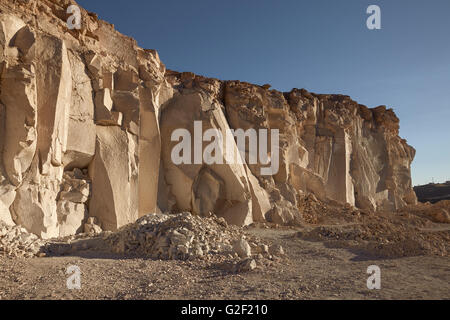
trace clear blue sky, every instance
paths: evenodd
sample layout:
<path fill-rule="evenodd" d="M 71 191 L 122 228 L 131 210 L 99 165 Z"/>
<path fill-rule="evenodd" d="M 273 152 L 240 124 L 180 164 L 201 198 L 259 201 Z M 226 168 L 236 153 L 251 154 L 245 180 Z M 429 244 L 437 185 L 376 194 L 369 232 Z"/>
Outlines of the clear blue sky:
<path fill-rule="evenodd" d="M 169 69 L 192 72 L 225 80 L 238 80 L 261 84 L 270 83 L 277 90 L 288 91 L 294 87 L 321 93 L 339 93 L 348 95 L 357 101 L 370 107 L 385 105 L 394 109 L 401 121 L 401 136 L 418 150 L 413 166 L 413 181 L 415 185 L 429 182 L 450 180 L 450 0 L 341 0 L 190 0 L 129 0 L 125 1 L 79 0 L 79 4 L 90 11 L 96 12 L 100 18 L 114 24 L 119 31 L 136 39 L 141 47 L 155 49 Z M 366 8 L 373 3 L 381 7 L 382 30 L 368 30 L 366 26 Z"/>

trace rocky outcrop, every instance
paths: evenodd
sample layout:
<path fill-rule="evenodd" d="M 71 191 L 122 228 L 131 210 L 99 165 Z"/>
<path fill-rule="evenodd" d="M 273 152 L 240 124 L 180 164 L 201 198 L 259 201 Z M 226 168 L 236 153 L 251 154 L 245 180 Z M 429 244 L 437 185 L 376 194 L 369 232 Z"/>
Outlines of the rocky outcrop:
<path fill-rule="evenodd" d="M 429 202 L 434 203 L 445 200 L 450 200 L 450 181 L 443 183 L 431 183 L 424 185 L 413 187 L 419 201 L 423 203 Z"/>
<path fill-rule="evenodd" d="M 197 143 L 202 151 L 206 151 L 207 144 L 203 144 L 203 131 L 214 128 L 225 135 L 225 131 L 229 128 L 219 100 L 215 99 L 212 92 L 208 94 L 194 89 L 175 94 L 165 107 L 161 117 L 162 157 L 164 172 L 164 178 L 169 187 L 169 191 L 175 200 L 175 207 L 163 208 L 170 210 L 188 210 L 205 217 L 214 213 L 231 223 L 245 226 L 253 221 L 252 212 L 252 200 L 251 189 L 246 170 L 245 164 L 205 164 L 203 159 L 196 164 L 193 158 L 191 164 L 178 164 L 173 161 L 172 153 L 177 143 L 172 140 L 172 133 L 179 128 L 184 128 L 189 135 L 189 143 L 193 137 L 192 151 Z M 222 152 L 220 161 L 225 162 L 226 153 Z M 237 148 L 233 140 L 233 149 L 237 154 Z"/>
<path fill-rule="evenodd" d="M 200 216 L 216 215 L 231 224 L 244 225 L 268 220 L 280 224 L 297 222 L 304 196 L 312 195 L 323 202 L 339 203 L 371 211 L 394 210 L 417 201 L 411 187 L 410 168 L 415 152 L 398 134 L 399 121 L 391 109 L 384 107 L 370 109 L 340 95 L 319 95 L 296 89 L 288 93 L 271 90 L 269 85 L 261 86 L 235 81 L 225 81 L 166 70 L 156 51 L 139 48 L 135 41 L 115 31 L 112 25 L 97 19 L 96 15 L 82 10 L 82 29 L 68 29 L 66 8 L 76 2 L 67 0 L 2 1 L 0 7 L 0 219 L 8 225 L 18 224 L 42 238 L 63 237 L 88 230 L 115 230 L 150 213 L 187 211 Z M 257 132 L 267 133 L 268 145 L 258 144 L 258 151 L 248 144 L 241 145 L 237 132 L 243 133 L 245 141 L 260 137 Z M 180 147 L 181 141 L 190 146 L 190 150 Z M 174 160 L 174 151 L 182 161 Z"/>

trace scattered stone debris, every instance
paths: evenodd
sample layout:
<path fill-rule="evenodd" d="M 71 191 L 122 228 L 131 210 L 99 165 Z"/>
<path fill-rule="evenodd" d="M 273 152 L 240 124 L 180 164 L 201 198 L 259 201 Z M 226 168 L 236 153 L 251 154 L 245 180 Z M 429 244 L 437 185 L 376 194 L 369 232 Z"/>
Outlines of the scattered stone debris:
<path fill-rule="evenodd" d="M 431 231 L 430 233 L 427 222 L 415 221 L 410 217 L 396 217 L 375 216 L 365 219 L 364 223 L 356 223 L 345 225 L 335 225 L 311 227 L 307 228 L 303 231 L 297 233 L 295 236 L 304 240 L 311 241 L 318 241 L 323 242 L 327 247 L 346 248 L 358 254 L 363 254 L 369 256 L 383 258 L 393 258 L 426 255 L 448 256 L 450 237 L 450 232 L 448 229 Z M 401 218 L 409 219 L 410 223 L 404 223 Z M 415 226 L 411 221 L 416 223 Z"/>
<path fill-rule="evenodd" d="M 437 208 L 437 209 L 431 212 L 430 215 L 435 222 L 440 223 L 450 223 L 450 215 L 448 210 L 443 208 Z"/>
<path fill-rule="evenodd" d="M 197 260 L 197 259 L 223 265 L 223 270 L 235 273 L 251 271 L 277 257 L 284 256 L 284 249 L 280 246 L 270 246 L 254 236 L 244 233 L 244 228 L 227 224 L 224 219 L 215 216 L 207 217 L 195 216 L 188 212 L 176 214 L 149 214 L 115 232 L 104 232 L 96 223 L 95 218 L 89 218 L 84 226 L 85 233 L 67 237 L 42 240 L 18 226 L 10 227 L 2 224 L 0 228 L 0 253 L 15 257 L 54 256 L 62 256 L 86 252 L 109 252 L 115 255 L 140 258 L 147 258 L 155 260 Z"/>
<path fill-rule="evenodd" d="M 11 257 L 21 257 L 30 258 L 43 255 L 41 249 L 45 243 L 45 241 L 40 239 L 35 235 L 31 233 L 27 232 L 27 230 L 19 226 L 8 226 L 0 222 L 0 256 L 5 255 Z"/>
<path fill-rule="evenodd" d="M 433 204 L 429 202 L 425 203 L 420 203 L 414 206 L 410 206 L 400 209 L 399 212 L 408 212 L 418 214 L 427 217 L 432 221 L 436 223 L 441 223 L 450 224 L 450 200 L 444 200 L 437 203 Z"/>
<path fill-rule="evenodd" d="M 247 258 L 235 264 L 234 272 L 248 272 L 253 270 L 257 268 L 257 264 L 255 260 L 250 258 Z"/>
<path fill-rule="evenodd" d="M 249 259 L 252 255 L 251 245 L 259 249 L 255 250 L 255 254 L 262 253 L 268 253 L 267 246 L 255 238 L 251 239 L 243 234 L 243 229 L 236 226 L 229 226 L 223 218 L 211 217 L 206 218 L 193 215 L 188 212 L 170 215 L 164 214 L 151 214 L 140 218 L 137 222 L 124 227 L 106 238 L 112 249 L 116 253 L 148 257 L 152 259 L 171 260 L 189 260 L 199 258 L 206 259 L 210 256 L 218 255 L 232 259 Z M 253 270 L 254 263 L 249 263 L 249 267 L 239 268 Z"/>

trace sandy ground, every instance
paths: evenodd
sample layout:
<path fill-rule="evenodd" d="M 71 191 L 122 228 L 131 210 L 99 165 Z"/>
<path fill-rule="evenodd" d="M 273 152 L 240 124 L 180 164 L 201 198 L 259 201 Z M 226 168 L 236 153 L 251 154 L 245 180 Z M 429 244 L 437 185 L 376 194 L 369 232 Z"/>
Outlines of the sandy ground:
<path fill-rule="evenodd" d="M 192 299 L 196 300 L 200 299 L 450 299 L 450 258 L 431 255 L 391 259 L 375 259 L 341 248 L 332 248 L 321 242 L 313 242 L 302 240 L 294 236 L 298 230 L 262 229 L 255 228 L 247 231 L 269 242 L 282 245 L 286 252 L 285 258 L 273 261 L 269 266 L 246 273 L 235 274 L 225 271 L 220 267 L 205 261 L 157 261 L 141 259 L 122 259 L 107 254 L 87 253 L 82 256 L 34 258 L 30 259 L 0 257 L 0 299 Z M 67 276 L 66 269 L 71 265 L 77 265 L 81 271 L 81 290 L 68 290 L 66 284 Z M 368 276 L 367 269 L 371 265 L 378 265 L 381 270 L 381 290 L 369 290 L 366 284 Z"/>

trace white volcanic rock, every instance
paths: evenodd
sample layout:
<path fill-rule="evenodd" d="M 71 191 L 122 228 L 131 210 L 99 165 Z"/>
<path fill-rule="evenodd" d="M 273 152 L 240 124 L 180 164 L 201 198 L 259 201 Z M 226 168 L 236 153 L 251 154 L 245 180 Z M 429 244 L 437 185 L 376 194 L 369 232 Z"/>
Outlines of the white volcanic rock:
<path fill-rule="evenodd" d="M 5 106 L 5 116 L 3 142 L 3 163 L 6 176 L 13 185 L 17 186 L 22 183 L 23 175 L 30 166 L 36 150 L 37 140 L 37 134 L 36 127 L 37 123 L 36 86 L 36 80 L 33 66 L 24 66 L 19 65 L 8 67 L 2 74 L 2 88 L 0 98 L 1 103 Z"/>
<path fill-rule="evenodd" d="M 245 164 L 226 164 L 225 159 L 221 159 L 224 164 L 212 164 L 202 169 L 202 164 L 182 164 L 178 165 L 173 162 L 172 155 L 173 148 L 179 143 L 171 140 L 172 134 L 177 128 L 183 128 L 189 131 L 191 137 L 195 137 L 194 126 L 194 121 L 200 121 L 204 131 L 213 128 L 219 130 L 225 137 L 225 132 L 229 128 L 219 103 L 204 93 L 196 92 L 192 93 L 179 94 L 169 101 L 162 114 L 161 121 L 162 159 L 165 171 L 165 180 L 170 187 L 170 191 L 176 200 L 179 209 L 191 211 L 202 216 L 208 216 L 211 211 L 217 215 L 224 217 L 228 223 L 243 225 L 249 224 L 253 221 L 250 185 L 246 173 Z M 238 153 L 237 146 L 233 143 L 234 153 Z M 221 157 L 226 158 L 224 153 Z M 201 146 L 203 152 L 205 147 Z"/>
<path fill-rule="evenodd" d="M 6 255 L 12 257 L 25 257 L 29 258 L 41 255 L 45 244 L 45 241 L 39 239 L 37 235 L 31 234 L 25 229 L 19 226 L 10 226 L 3 224 L 0 220 L 0 256 Z"/>
<path fill-rule="evenodd" d="M 72 87 L 72 71 L 67 52 L 67 48 L 65 42 L 55 37 L 40 34 L 38 37 L 36 51 L 36 71 L 38 98 L 38 120 L 37 131 L 38 135 L 37 150 L 40 161 L 40 168 L 41 174 L 48 175 L 52 170 L 51 166 L 58 167 L 62 166 L 62 158 L 67 146 L 69 122 L 69 115 L 71 103 Z"/>
<path fill-rule="evenodd" d="M 60 236 L 59 235 L 57 213 L 56 193 L 52 190 L 41 186 L 25 183 L 17 191 L 17 195 L 11 208 L 12 214 L 16 223 L 22 226 L 28 231 L 37 235 L 43 239 L 48 239 Z"/>
<path fill-rule="evenodd" d="M 12 219 L 9 209 L 4 203 L 0 201 L 0 222 L 2 222 L 6 225 L 8 226 L 12 226 L 16 224 L 14 222 Z"/>
<path fill-rule="evenodd" d="M 310 195 L 323 202 L 338 203 L 371 211 L 394 210 L 416 202 L 410 172 L 415 150 L 399 137 L 399 121 L 393 111 L 382 106 L 371 110 L 342 95 L 319 95 L 296 89 L 286 93 L 270 90 L 270 85 L 259 86 L 237 81 L 225 81 L 166 70 L 156 51 L 139 48 L 134 40 L 119 33 L 111 25 L 82 9 L 82 29 L 68 30 L 66 8 L 75 1 L 49 0 L 36 2 L 0 0 L 0 220 L 10 225 L 16 223 L 42 238 L 68 236 L 84 231 L 115 230 L 151 212 L 188 211 L 200 216 L 217 215 L 228 223 L 242 226 L 257 222 L 270 221 L 279 224 L 296 224 L 304 211 L 300 199 Z M 218 129 L 225 138 L 228 129 L 279 129 L 280 169 L 272 176 L 261 175 L 262 165 L 248 162 L 249 148 L 242 150 L 246 156 L 244 163 L 229 163 L 225 161 L 231 153 L 239 154 L 237 143 L 232 138 L 223 155 L 223 163 L 174 164 L 171 154 L 177 142 L 170 139 L 175 129 L 185 129 L 195 138 L 194 121 L 202 122 L 202 134 L 208 129 Z M 435 219 L 443 221 L 447 218 L 446 212 L 438 212 Z M 277 150 L 265 150 L 272 161 Z M 207 143 L 201 143 L 201 152 L 210 151 Z"/>
<path fill-rule="evenodd" d="M 84 225 L 84 233 L 91 235 L 97 235 L 101 233 L 102 231 L 101 227 L 99 226 L 98 225 L 95 218 L 94 217 L 90 217 Z"/>
<path fill-rule="evenodd" d="M 136 220 L 139 217 L 137 211 L 132 210 L 131 200 L 133 199 L 131 194 L 133 181 L 132 175 L 136 173 L 136 168 L 130 160 L 134 159 L 134 154 L 130 147 L 132 143 L 129 141 L 134 138 L 128 133 L 115 126 L 97 126 L 97 132 L 96 153 L 94 159 L 89 168 L 89 174 L 92 180 L 92 195 L 89 206 L 90 212 L 90 216 L 96 217 L 101 223 L 104 230 L 115 230 L 120 227 Z"/>
<path fill-rule="evenodd" d="M 23 51 L 28 52 L 35 41 L 34 34 L 27 28 L 22 20 L 12 15 L 5 14 L 0 17 L 0 41 L 1 55 L 0 74 L 1 78 L 0 111 L 0 118 L 3 118 L 1 125 L 2 153 L 2 160 L 4 172 L 10 183 L 17 187 L 22 181 L 22 176 L 30 166 L 36 150 L 37 138 L 37 102 L 35 66 L 27 62 L 18 60 L 21 54 L 15 45 L 22 46 Z"/>
<path fill-rule="evenodd" d="M 215 217 L 207 218 L 192 215 L 188 212 L 176 214 L 151 214 L 141 217 L 134 223 L 124 227 L 105 237 L 113 252 L 130 256 L 136 256 L 166 260 L 186 260 L 202 258 L 207 258 L 214 255 L 227 256 L 239 256 L 247 258 L 252 256 L 251 249 L 247 241 L 242 239 L 243 233 L 242 228 L 227 225 L 224 219 Z M 256 238 L 252 238 L 252 243 L 260 247 L 266 245 Z M 253 270 L 254 263 L 243 269 Z M 234 242 L 238 244 L 233 246 Z"/>
<path fill-rule="evenodd" d="M 265 221 L 266 214 L 271 210 L 271 206 L 269 194 L 267 192 L 264 188 L 262 188 L 259 182 L 256 178 L 247 167 L 247 173 L 250 185 L 251 192 L 252 196 L 252 214 L 253 220 L 257 222 L 261 222 Z"/>
<path fill-rule="evenodd" d="M 372 109 L 359 105 L 348 97 L 336 95 L 318 95 L 296 89 L 284 95 L 258 86 L 236 82 L 227 82 L 225 99 L 231 125 L 233 128 L 245 127 L 252 123 L 259 127 L 280 129 L 282 150 L 282 164 L 280 173 L 274 177 L 275 187 L 287 181 L 295 190 L 314 193 L 321 201 L 337 201 L 343 204 L 348 203 L 365 209 L 376 210 L 394 210 L 411 203 L 415 203 L 416 199 L 411 187 L 410 167 L 415 151 L 398 137 L 398 120 L 393 112 L 383 107 Z M 250 166 L 257 177 L 259 171 Z"/>
<path fill-rule="evenodd" d="M 95 153 L 95 144 L 96 128 L 94 122 L 94 111 L 93 90 L 91 82 L 89 77 L 85 70 L 86 67 L 81 58 L 69 52 L 69 60 L 71 65 L 72 83 L 72 90 L 70 106 L 68 117 L 67 142 L 62 160 L 66 170 L 70 170 L 74 168 L 86 168 L 92 160 Z"/>
<path fill-rule="evenodd" d="M 68 201 L 61 200 L 57 202 L 57 212 L 59 231 L 59 237 L 65 237 L 69 236 L 74 235 L 83 231 L 83 225 L 88 213 L 86 205 L 79 203 Z"/>
<path fill-rule="evenodd" d="M 251 257 L 251 248 L 247 241 L 244 239 L 238 239 L 240 240 L 236 240 L 233 244 L 233 248 L 236 253 L 242 258 L 246 258 Z"/>

